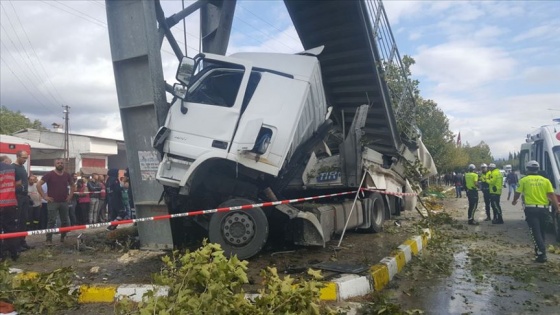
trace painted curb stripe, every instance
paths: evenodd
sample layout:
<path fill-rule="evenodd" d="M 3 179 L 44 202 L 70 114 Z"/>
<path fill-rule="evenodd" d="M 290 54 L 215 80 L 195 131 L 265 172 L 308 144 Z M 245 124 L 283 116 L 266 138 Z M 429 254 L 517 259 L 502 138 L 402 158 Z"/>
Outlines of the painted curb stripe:
<path fill-rule="evenodd" d="M 416 241 L 418 250 L 418 252 L 421 252 L 423 248 L 423 238 L 420 236 L 416 236 L 411 239 L 415 241 Z"/>
<path fill-rule="evenodd" d="M 80 286 L 79 290 L 79 294 L 78 303 L 110 303 L 114 302 L 117 289 L 117 286 Z"/>
<path fill-rule="evenodd" d="M 405 253 L 402 251 L 396 251 L 393 255 L 397 263 L 397 272 L 399 272 L 403 269 L 406 264 L 406 262 Z"/>
<path fill-rule="evenodd" d="M 389 281 L 393 279 L 393 278 L 398 272 L 398 268 L 396 259 L 393 257 L 386 257 L 381 260 L 381 263 L 385 264 L 387 266 L 389 274 Z"/>
<path fill-rule="evenodd" d="M 336 301 L 337 299 L 337 284 L 333 282 L 326 282 L 324 287 L 320 290 L 320 300 L 325 301 Z"/>
<path fill-rule="evenodd" d="M 378 264 L 371 267 L 370 271 L 374 284 L 373 286 L 375 291 L 381 291 L 384 287 L 389 281 L 389 271 L 386 265 L 384 264 Z"/>
<path fill-rule="evenodd" d="M 116 301 L 126 297 L 130 299 L 135 302 L 141 302 L 144 294 L 149 291 L 153 290 L 155 296 L 167 296 L 169 291 L 169 287 L 154 285 L 140 285 L 131 284 L 127 285 L 122 285 L 117 288 L 115 297 Z"/>
<path fill-rule="evenodd" d="M 337 291 L 339 295 L 338 298 L 340 300 L 344 300 L 351 297 L 362 296 L 370 292 L 371 292 L 371 284 L 369 279 L 364 276 L 360 276 L 352 274 L 348 274 L 334 280 L 338 287 Z"/>
<path fill-rule="evenodd" d="M 410 247 L 411 251 L 414 256 L 418 255 L 419 251 L 418 250 L 417 242 L 413 240 L 409 240 L 405 241 L 404 245 L 406 245 Z"/>
<path fill-rule="evenodd" d="M 30 280 L 38 277 L 39 275 L 39 273 L 35 272 L 18 272 L 14 277 L 15 279 L 22 280 Z"/>
<path fill-rule="evenodd" d="M 428 240 L 431 239 L 432 235 L 432 231 L 430 229 L 426 228 L 424 230 L 423 228 L 424 235 L 426 235 Z"/>
<path fill-rule="evenodd" d="M 410 246 L 406 245 L 402 244 L 404 245 L 400 245 L 398 248 L 404 255 L 405 259 L 405 263 L 408 263 L 412 258 L 412 254 Z"/>

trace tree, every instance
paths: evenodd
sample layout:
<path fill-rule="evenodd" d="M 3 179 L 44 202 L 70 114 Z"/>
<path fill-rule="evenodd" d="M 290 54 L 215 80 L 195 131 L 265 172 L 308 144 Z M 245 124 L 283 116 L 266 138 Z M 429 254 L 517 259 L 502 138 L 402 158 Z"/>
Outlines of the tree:
<path fill-rule="evenodd" d="M 11 134 L 22 129 L 29 128 L 37 129 L 42 130 L 47 130 L 38 119 L 37 119 L 32 122 L 29 118 L 25 116 L 19 111 L 15 112 L 10 110 L 4 106 L 0 106 L 0 134 Z"/>
<path fill-rule="evenodd" d="M 457 151 L 454 144 L 454 138 L 453 134 L 449 129 L 449 121 L 444 112 L 440 109 L 435 101 L 425 99 L 420 96 L 419 81 L 410 79 L 411 74 L 410 67 L 416 62 L 413 58 L 405 55 L 402 59 L 402 68 L 393 64 L 384 64 L 385 76 L 390 94 L 399 131 L 410 137 L 415 135 L 409 131 L 418 128 L 422 136 L 422 140 L 430 153 L 440 173 L 456 169 L 462 163 L 469 159 L 464 152 Z"/>
<path fill-rule="evenodd" d="M 432 156 L 440 174 L 447 173 L 451 171 L 462 172 L 465 168 L 468 162 L 469 158 L 465 150 L 456 147 L 455 142 L 451 141 L 446 143 L 442 146 L 434 148 L 434 153 L 430 152 Z"/>
<path fill-rule="evenodd" d="M 455 149 L 453 133 L 449 129 L 449 120 L 445 114 L 433 100 L 427 100 L 418 96 L 416 100 L 416 119 L 417 125 L 422 134 L 422 139 L 432 156 L 437 167 L 442 170 L 448 170 L 447 166 L 451 166 L 458 161 L 454 159 L 461 157 L 460 153 L 453 152 Z"/>
<path fill-rule="evenodd" d="M 478 145 L 472 147 L 468 145 L 463 148 L 466 152 L 468 157 L 468 163 L 474 164 L 478 168 L 482 163 L 489 164 L 493 159 L 491 154 L 490 147 L 482 140 Z"/>

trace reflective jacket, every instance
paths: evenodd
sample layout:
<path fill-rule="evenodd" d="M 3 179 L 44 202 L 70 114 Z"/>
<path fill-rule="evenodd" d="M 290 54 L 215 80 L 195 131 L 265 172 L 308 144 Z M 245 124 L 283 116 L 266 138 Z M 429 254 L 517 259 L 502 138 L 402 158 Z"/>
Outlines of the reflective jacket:
<path fill-rule="evenodd" d="M 13 207 L 17 205 L 16 193 L 16 189 L 15 170 L 13 165 L 9 165 L 0 161 L 0 208 L 9 207 Z"/>
<path fill-rule="evenodd" d="M 485 172 L 481 172 L 479 176 L 480 187 L 482 191 L 487 191 L 489 190 L 489 186 L 488 181 L 490 173 L 491 172 L 487 171 Z"/>
<path fill-rule="evenodd" d="M 495 168 L 487 173 L 487 181 L 489 185 L 490 194 L 499 195 L 501 195 L 503 186 L 503 177 L 499 169 Z"/>
<path fill-rule="evenodd" d="M 467 191 L 470 190 L 477 190 L 478 176 L 478 174 L 474 172 L 467 172 L 464 177 L 464 185 Z"/>

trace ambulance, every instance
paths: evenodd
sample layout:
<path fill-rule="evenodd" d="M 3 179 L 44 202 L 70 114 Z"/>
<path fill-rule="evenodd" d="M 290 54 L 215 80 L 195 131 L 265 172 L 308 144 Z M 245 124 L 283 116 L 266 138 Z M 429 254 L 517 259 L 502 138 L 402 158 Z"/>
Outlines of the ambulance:
<path fill-rule="evenodd" d="M 31 148 L 29 144 L 10 143 L 2 141 L 0 137 L 0 156 L 5 155 L 9 157 L 14 163 L 17 157 L 16 156 L 17 152 L 22 150 L 28 153 L 28 159 L 24 165 L 28 174 L 30 170 L 31 156 Z"/>

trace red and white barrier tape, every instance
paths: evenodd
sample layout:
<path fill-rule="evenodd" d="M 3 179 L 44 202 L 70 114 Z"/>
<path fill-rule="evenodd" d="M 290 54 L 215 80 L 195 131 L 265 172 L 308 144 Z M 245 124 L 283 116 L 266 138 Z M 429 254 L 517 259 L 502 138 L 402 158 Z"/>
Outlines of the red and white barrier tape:
<path fill-rule="evenodd" d="M 318 196 L 301 198 L 278 201 L 244 205 L 240 206 L 218 208 L 206 210 L 200 210 L 183 213 L 140 218 L 91 224 L 85 225 L 79 225 L 67 227 L 29 231 L 0 234 L 0 240 L 4 239 L 21 237 L 51 233 L 61 233 L 78 230 L 82 230 L 103 227 L 140 222 L 164 220 L 173 218 L 195 216 L 200 215 L 239 210 L 246 210 L 259 207 L 265 207 L 274 206 L 282 204 L 287 204 L 313 200 L 333 197 L 356 193 L 358 191 L 350 191 Z"/>
<path fill-rule="evenodd" d="M 0 234 L 0 240 L 5 239 L 52 233 L 60 233 L 111 226 L 140 222 L 164 220 L 173 218 L 194 216 L 222 212 L 241 210 L 247 210 L 260 207 L 267 207 L 285 204 L 297 203 L 312 200 L 328 198 L 356 193 L 357 190 L 352 191 L 323 195 L 278 201 L 252 204 L 238 206 L 217 208 L 205 210 L 199 210 L 182 213 L 167 215 L 163 215 L 148 217 L 133 219 L 128 219 L 117 221 L 84 225 L 78 225 L 66 227 L 28 231 Z M 362 188 L 361 190 L 378 192 L 382 194 L 395 195 L 401 195 L 405 196 L 412 195 L 418 195 L 411 193 L 396 193 L 379 190 Z"/>

